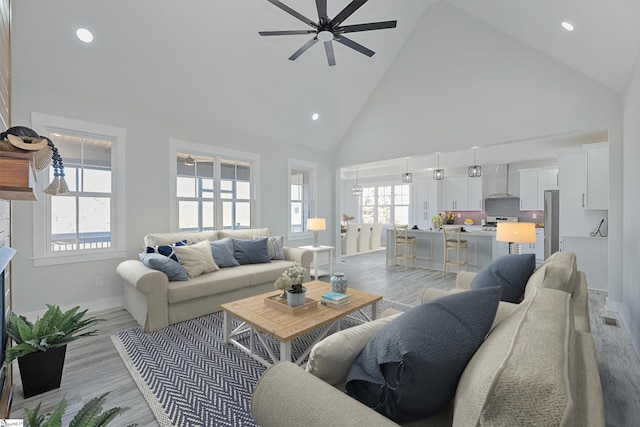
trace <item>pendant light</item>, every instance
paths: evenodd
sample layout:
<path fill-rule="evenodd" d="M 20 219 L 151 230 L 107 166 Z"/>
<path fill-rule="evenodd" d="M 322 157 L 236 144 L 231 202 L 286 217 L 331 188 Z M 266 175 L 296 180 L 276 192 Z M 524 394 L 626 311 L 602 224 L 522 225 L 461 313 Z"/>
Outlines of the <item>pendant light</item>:
<path fill-rule="evenodd" d="M 195 165 L 195 161 L 194 158 L 189 155 L 188 155 L 184 162 L 185 165 L 188 166 L 193 166 Z"/>
<path fill-rule="evenodd" d="M 406 172 L 402 174 L 402 182 L 405 183 L 411 183 L 412 181 L 412 173 L 409 172 L 409 165 L 408 167 L 409 158 L 407 158 L 406 161 Z"/>
<path fill-rule="evenodd" d="M 481 166 L 476 164 L 476 150 L 474 147 L 473 152 L 474 157 L 473 164 L 474 165 L 469 166 L 468 169 L 468 176 L 473 178 L 477 177 L 481 177 Z"/>
<path fill-rule="evenodd" d="M 433 179 L 436 180 L 443 180 L 444 178 L 444 169 L 440 169 L 439 162 L 439 154 L 441 153 L 437 153 L 437 170 L 436 168 L 433 172 Z"/>
<path fill-rule="evenodd" d="M 360 196 L 362 193 L 362 186 L 358 184 L 358 168 L 356 165 L 356 183 L 352 188 L 352 194 L 355 196 Z"/>

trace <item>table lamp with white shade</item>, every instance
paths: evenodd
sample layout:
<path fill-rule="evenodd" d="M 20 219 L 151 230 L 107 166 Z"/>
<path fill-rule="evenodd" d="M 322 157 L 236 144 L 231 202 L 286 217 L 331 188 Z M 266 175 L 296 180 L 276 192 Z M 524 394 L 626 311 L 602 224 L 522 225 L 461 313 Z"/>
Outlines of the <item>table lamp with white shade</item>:
<path fill-rule="evenodd" d="M 325 218 L 307 218 L 307 230 L 314 232 L 314 242 L 313 247 L 319 247 L 318 238 L 318 231 L 326 230 L 326 223 Z"/>
<path fill-rule="evenodd" d="M 497 224 L 496 239 L 498 241 L 509 243 L 509 254 L 520 254 L 521 252 L 520 243 L 536 243 L 535 223 L 519 222 L 500 222 Z"/>

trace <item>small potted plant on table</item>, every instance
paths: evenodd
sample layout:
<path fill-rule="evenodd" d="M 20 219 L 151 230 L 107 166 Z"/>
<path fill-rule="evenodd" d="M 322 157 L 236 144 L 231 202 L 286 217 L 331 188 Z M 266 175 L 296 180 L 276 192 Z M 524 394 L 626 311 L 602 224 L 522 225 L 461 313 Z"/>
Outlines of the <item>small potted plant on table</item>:
<path fill-rule="evenodd" d="M 85 336 L 95 335 L 97 330 L 86 330 L 91 326 L 105 319 L 89 318 L 84 318 L 87 310 L 79 312 L 77 307 L 63 313 L 59 306 L 46 304 L 48 308 L 44 315 L 33 323 L 22 316 L 11 313 L 7 320 L 7 332 L 14 342 L 14 346 L 7 350 L 5 358 L 5 365 L 11 363 L 14 359 L 18 360 L 24 396 L 26 398 L 60 387 L 62 373 L 66 351 L 66 344 Z"/>
<path fill-rule="evenodd" d="M 281 289 L 283 292 L 281 296 L 283 299 L 286 295 L 288 306 L 295 307 L 304 304 L 306 299 L 306 289 L 302 284 L 306 274 L 306 268 L 299 264 L 294 262 L 292 266 L 287 269 L 276 281 L 274 286 L 278 289 Z"/>

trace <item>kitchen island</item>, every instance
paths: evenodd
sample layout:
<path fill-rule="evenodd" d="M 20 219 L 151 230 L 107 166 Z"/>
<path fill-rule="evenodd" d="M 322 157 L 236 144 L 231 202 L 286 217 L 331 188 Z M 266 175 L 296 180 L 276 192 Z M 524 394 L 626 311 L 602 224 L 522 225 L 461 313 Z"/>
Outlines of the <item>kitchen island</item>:
<path fill-rule="evenodd" d="M 461 238 L 468 241 L 468 250 L 469 260 L 468 271 L 476 272 L 501 256 L 508 254 L 508 243 L 499 242 L 495 240 L 496 231 L 468 231 L 461 233 Z M 442 271 L 444 258 L 444 239 L 442 230 L 431 230 L 409 229 L 408 236 L 416 238 L 416 265 L 420 268 L 436 269 Z M 393 266 L 394 250 L 394 229 L 387 229 L 386 262 L 388 266 Z M 456 272 L 456 265 L 447 269 L 451 272 Z M 451 251 L 450 256 L 455 256 L 455 251 Z M 461 258 L 464 259 L 464 254 L 461 250 Z M 402 263 L 405 260 L 397 260 Z"/>

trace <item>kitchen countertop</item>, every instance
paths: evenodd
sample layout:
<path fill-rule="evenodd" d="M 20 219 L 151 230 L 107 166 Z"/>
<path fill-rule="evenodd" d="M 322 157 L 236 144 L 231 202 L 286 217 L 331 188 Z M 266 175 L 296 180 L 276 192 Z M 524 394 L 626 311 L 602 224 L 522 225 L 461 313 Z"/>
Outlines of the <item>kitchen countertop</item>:
<path fill-rule="evenodd" d="M 461 233 L 465 235 L 484 236 L 494 236 L 496 235 L 496 231 L 492 231 L 472 230 L 465 230 L 465 231 Z M 417 229 L 410 229 L 407 231 L 412 232 L 417 232 L 434 233 L 441 234 L 442 232 L 441 230 L 437 230 Z"/>

